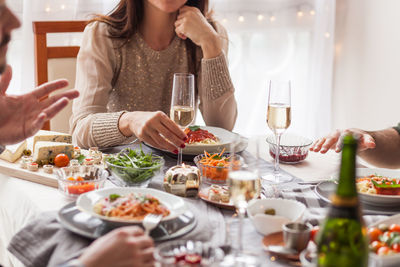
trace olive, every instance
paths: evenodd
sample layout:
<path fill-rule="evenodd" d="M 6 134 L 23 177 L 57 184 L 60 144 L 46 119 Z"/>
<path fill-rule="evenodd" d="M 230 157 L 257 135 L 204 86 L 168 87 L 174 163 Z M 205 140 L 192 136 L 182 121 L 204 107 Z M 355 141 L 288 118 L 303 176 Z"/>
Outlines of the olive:
<path fill-rule="evenodd" d="M 276 215 L 276 213 L 275 209 L 271 208 L 270 209 L 266 209 L 264 212 L 264 214 L 269 215 Z"/>

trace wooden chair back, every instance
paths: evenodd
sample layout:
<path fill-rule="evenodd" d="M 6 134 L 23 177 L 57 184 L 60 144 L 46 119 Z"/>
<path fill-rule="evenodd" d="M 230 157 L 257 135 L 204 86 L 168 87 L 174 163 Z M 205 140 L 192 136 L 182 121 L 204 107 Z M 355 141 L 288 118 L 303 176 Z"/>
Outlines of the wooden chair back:
<path fill-rule="evenodd" d="M 48 63 L 49 59 L 72 58 L 77 58 L 80 46 L 53 46 L 49 47 L 47 43 L 47 33 L 64 33 L 83 32 L 88 22 L 89 21 L 37 21 L 33 23 L 34 42 L 35 56 L 35 79 L 36 87 L 44 83 L 48 82 L 48 73 L 49 75 Z M 50 123 L 49 121 L 45 123 L 43 130 L 50 130 Z"/>

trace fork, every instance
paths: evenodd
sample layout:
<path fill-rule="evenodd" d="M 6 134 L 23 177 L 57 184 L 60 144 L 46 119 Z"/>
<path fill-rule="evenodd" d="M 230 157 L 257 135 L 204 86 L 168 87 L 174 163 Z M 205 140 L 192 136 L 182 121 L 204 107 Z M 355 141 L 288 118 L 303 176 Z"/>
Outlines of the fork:
<path fill-rule="evenodd" d="M 142 223 L 144 228 L 145 228 L 145 234 L 148 235 L 149 235 L 152 230 L 158 225 L 162 218 L 162 215 L 158 214 L 148 214 L 144 219 Z"/>

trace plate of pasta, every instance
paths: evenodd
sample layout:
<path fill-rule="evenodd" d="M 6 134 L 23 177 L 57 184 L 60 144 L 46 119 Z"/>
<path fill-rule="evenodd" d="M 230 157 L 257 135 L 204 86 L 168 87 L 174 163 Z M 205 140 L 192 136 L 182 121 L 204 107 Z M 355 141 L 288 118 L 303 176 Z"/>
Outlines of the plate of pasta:
<path fill-rule="evenodd" d="M 400 172 L 395 170 L 386 169 L 382 169 L 376 168 L 377 169 L 365 168 L 357 168 L 357 178 L 356 182 L 357 190 L 359 193 L 361 202 L 363 202 L 369 205 L 386 207 L 387 205 L 396 204 L 400 204 Z"/>
<path fill-rule="evenodd" d="M 108 188 L 83 194 L 77 199 L 76 205 L 78 209 L 95 217 L 111 223 L 134 224 L 140 224 L 146 215 L 152 213 L 157 214 L 161 214 L 163 217 L 161 221 L 166 221 L 174 219 L 184 213 L 187 209 L 185 202 L 180 198 L 162 191 L 148 188 L 132 188 L 122 187 L 120 188 Z"/>
<path fill-rule="evenodd" d="M 187 134 L 188 138 L 185 145 L 187 146 L 181 151 L 183 155 L 191 156 L 195 156 L 204 153 L 204 151 L 211 153 L 215 153 L 220 152 L 224 149 L 229 152 L 231 148 L 231 144 L 237 142 L 235 150 L 242 151 L 246 149 L 247 145 L 247 138 L 242 137 L 238 134 L 219 127 L 203 126 L 189 126 L 183 131 Z M 159 149 L 150 145 L 146 143 L 146 145 L 155 149 L 160 150 Z M 173 155 L 175 155 L 164 150 L 161 150 L 162 151 Z"/>

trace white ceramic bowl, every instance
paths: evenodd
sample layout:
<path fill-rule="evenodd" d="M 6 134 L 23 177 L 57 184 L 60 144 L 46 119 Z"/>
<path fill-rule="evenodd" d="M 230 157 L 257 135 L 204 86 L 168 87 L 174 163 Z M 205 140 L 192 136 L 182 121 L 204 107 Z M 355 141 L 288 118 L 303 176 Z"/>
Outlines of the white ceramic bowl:
<path fill-rule="evenodd" d="M 301 220 L 306 209 L 306 206 L 300 202 L 293 200 L 278 198 L 270 198 L 266 199 L 260 199 L 251 201 L 248 206 L 247 211 L 248 215 L 257 231 L 262 235 L 266 235 L 282 231 L 282 226 L 287 223 L 292 222 L 297 222 Z M 275 209 L 276 215 L 268 215 L 264 214 L 265 210 L 270 208 Z"/>

